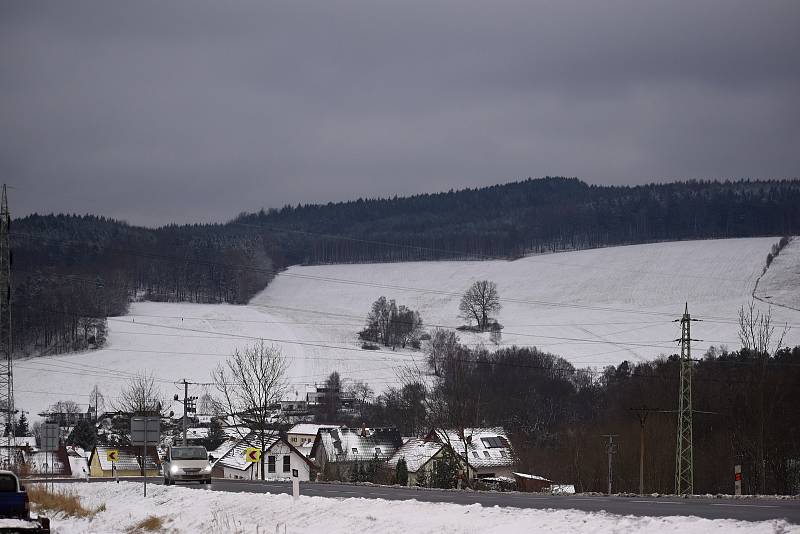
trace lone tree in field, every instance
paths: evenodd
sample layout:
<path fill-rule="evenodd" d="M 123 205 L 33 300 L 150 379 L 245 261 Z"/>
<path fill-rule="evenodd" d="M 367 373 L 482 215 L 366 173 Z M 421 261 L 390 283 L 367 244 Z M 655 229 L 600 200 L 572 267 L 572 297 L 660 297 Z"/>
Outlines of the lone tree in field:
<path fill-rule="evenodd" d="M 490 324 L 491 314 L 501 309 L 497 288 L 495 283 L 487 280 L 482 280 L 474 283 L 464 294 L 459 304 L 460 316 L 470 321 L 473 319 L 477 322 L 478 328 L 482 331 L 487 330 Z"/>
<path fill-rule="evenodd" d="M 261 479 L 265 478 L 264 464 L 269 438 L 278 433 L 273 427 L 270 408 L 281 400 L 287 388 L 285 377 L 288 366 L 285 358 L 277 347 L 268 347 L 262 342 L 236 351 L 224 364 L 220 364 L 212 373 L 212 378 L 220 397 L 216 399 L 217 411 L 242 422 L 235 427 L 243 440 L 252 432 L 257 439 L 251 445 L 259 447 L 261 451 L 260 467 Z"/>

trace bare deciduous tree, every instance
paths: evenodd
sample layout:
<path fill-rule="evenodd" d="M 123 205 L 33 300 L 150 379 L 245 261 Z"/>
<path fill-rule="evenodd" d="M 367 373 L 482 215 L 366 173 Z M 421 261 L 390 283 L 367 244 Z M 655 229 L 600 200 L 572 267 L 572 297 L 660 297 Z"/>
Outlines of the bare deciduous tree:
<path fill-rule="evenodd" d="M 101 412 L 101 411 L 105 409 L 105 399 L 103 394 L 100 390 L 98 385 L 96 384 L 92 389 L 89 395 L 90 397 L 90 404 L 94 407 L 95 411 L 95 421 L 97 420 Z"/>
<path fill-rule="evenodd" d="M 156 384 L 156 380 L 153 374 L 146 374 L 142 373 L 136 375 L 130 379 L 127 386 L 121 391 L 117 402 L 114 404 L 114 408 L 118 411 L 129 413 L 133 415 L 157 415 L 162 416 L 166 407 L 165 397 L 160 387 Z"/>
<path fill-rule="evenodd" d="M 435 328 L 431 334 L 431 338 L 426 344 L 425 349 L 428 365 L 433 372 L 435 376 L 440 376 L 445 358 L 448 354 L 452 354 L 455 350 L 459 342 L 459 340 L 454 331 L 440 328 Z"/>
<path fill-rule="evenodd" d="M 247 428 L 243 428 L 238 423 L 234 426 L 242 439 L 252 432 L 256 435 L 261 452 L 260 469 L 262 481 L 265 477 L 264 462 L 269 437 L 275 433 L 270 407 L 280 402 L 287 388 L 285 377 L 288 365 L 280 350 L 276 347 L 267 346 L 262 342 L 237 351 L 211 373 L 219 398 L 215 399 L 218 413 L 223 413 L 236 422 L 240 422 Z"/>
<path fill-rule="evenodd" d="M 482 280 L 474 283 L 463 295 L 459 305 L 460 316 L 467 320 L 475 320 L 480 330 L 485 331 L 489 327 L 490 315 L 500 310 L 501 306 L 498 293 L 497 288 L 495 283 L 487 280 Z"/>
<path fill-rule="evenodd" d="M 347 391 L 353 398 L 360 415 L 363 418 L 367 406 L 374 396 L 374 391 L 365 381 L 357 380 L 347 387 Z"/>
<path fill-rule="evenodd" d="M 775 337 L 776 329 L 772 322 L 770 307 L 765 314 L 756 308 L 755 301 L 752 299 L 746 310 L 742 305 L 739 311 L 739 338 L 743 348 L 752 353 L 758 360 L 760 365 L 759 382 L 757 402 L 758 424 L 759 425 L 756 442 L 754 446 L 756 459 L 756 469 L 761 493 L 766 492 L 766 470 L 765 445 L 766 423 L 770 413 L 775 405 L 775 396 L 778 392 L 773 390 L 773 398 L 767 407 L 765 386 L 766 382 L 768 360 L 778 352 L 788 331 L 788 325 L 784 326 L 779 336 Z"/>

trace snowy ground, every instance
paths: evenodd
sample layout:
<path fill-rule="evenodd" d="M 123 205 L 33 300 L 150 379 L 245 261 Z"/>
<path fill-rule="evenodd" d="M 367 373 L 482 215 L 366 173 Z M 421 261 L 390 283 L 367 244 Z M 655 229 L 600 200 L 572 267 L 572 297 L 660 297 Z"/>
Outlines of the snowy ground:
<path fill-rule="evenodd" d="M 292 391 L 304 398 L 305 386 L 322 381 L 331 370 L 338 370 L 345 379 L 365 379 L 377 392 L 397 383 L 397 369 L 422 356 L 409 351 L 362 351 L 356 335 L 372 302 L 382 295 L 420 311 L 426 325 L 459 326 L 458 303 L 462 293 L 475 279 L 495 280 L 504 306 L 498 317 L 504 328 L 500 346 L 531 345 L 563 356 L 579 367 L 613 365 L 625 360 L 646 360 L 675 351 L 679 328 L 672 320 L 680 316 L 687 300 L 691 314 L 704 320 L 693 325 L 694 355 L 701 354 L 710 344 L 737 348 L 737 309 L 747 303 L 775 238 L 677 242 L 619 247 L 535 256 L 514 261 L 436 262 L 291 267 L 246 306 L 155 303 L 134 303 L 129 316 L 109 319 L 110 337 L 106 348 L 88 353 L 16 361 L 15 390 L 18 407 L 37 414 L 55 401 L 70 399 L 85 405 L 92 387 L 98 383 L 111 401 L 133 372 L 153 371 L 168 398 L 184 390 L 173 382 L 185 378 L 197 382 L 210 382 L 209 372 L 235 349 L 261 338 L 280 347 L 289 360 Z M 777 258 L 758 288 L 780 293 L 782 302 L 800 302 L 800 239 L 795 239 Z M 789 345 L 800 345 L 800 311 L 775 306 L 773 319 L 795 325 L 785 340 Z M 486 335 L 458 333 L 464 343 L 493 345 Z M 202 394 L 202 388 L 194 388 L 192 394 Z"/>
<path fill-rule="evenodd" d="M 360 532 L 407 533 L 494 533 L 565 532 L 595 534 L 608 532 L 621 533 L 633 532 L 730 533 L 783 533 L 800 532 L 800 528 L 782 521 L 748 522 L 728 520 L 711 520 L 692 517 L 638 517 L 576 511 L 534 510 L 411 501 L 391 501 L 376 499 L 335 499 L 320 497 L 301 497 L 296 503 L 289 495 L 214 492 L 177 487 L 149 486 L 147 498 L 143 498 L 141 483 L 123 482 L 118 485 L 112 483 L 76 484 L 70 487 L 80 495 L 85 506 L 94 509 L 104 504 L 106 508 L 92 519 L 53 519 L 54 534 L 123 532 L 149 516 L 159 516 L 164 522 L 164 531 L 176 533 L 303 533 L 350 534 Z"/>

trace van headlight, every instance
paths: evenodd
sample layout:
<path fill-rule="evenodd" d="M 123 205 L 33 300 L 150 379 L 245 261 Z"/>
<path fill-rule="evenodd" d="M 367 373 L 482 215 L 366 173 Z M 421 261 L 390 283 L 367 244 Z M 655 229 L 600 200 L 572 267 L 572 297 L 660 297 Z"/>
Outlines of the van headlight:
<path fill-rule="evenodd" d="M 210 473 L 212 470 L 212 466 L 210 465 L 206 465 L 202 470 L 203 473 Z"/>
<path fill-rule="evenodd" d="M 173 474 L 177 474 L 179 471 L 180 470 L 179 467 L 175 466 L 171 466 L 170 469 L 170 473 Z"/>

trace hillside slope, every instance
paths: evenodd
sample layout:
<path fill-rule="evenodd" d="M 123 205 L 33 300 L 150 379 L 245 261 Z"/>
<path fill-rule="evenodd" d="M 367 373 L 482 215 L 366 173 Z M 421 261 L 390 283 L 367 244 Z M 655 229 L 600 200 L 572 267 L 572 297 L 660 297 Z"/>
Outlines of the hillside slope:
<path fill-rule="evenodd" d="M 504 306 L 498 318 L 505 327 L 500 344 L 532 345 L 565 357 L 578 367 L 606 365 L 653 358 L 675 352 L 679 329 L 673 320 L 681 315 L 686 301 L 693 316 L 704 320 L 693 325 L 695 357 L 712 344 L 738 348 L 736 319 L 739 306 L 747 303 L 766 256 L 776 237 L 659 243 L 532 256 L 513 261 L 395 263 L 293 267 L 277 276 L 273 283 L 244 306 L 222 304 L 134 303 L 128 316 L 109 319 L 109 347 L 96 351 L 17 361 L 16 367 L 17 405 L 36 414 L 57 400 L 70 399 L 85 405 L 92 386 L 97 383 L 108 397 L 115 397 L 132 372 L 153 371 L 168 398 L 182 391 L 173 383 L 183 378 L 208 383 L 210 370 L 236 348 L 260 339 L 280 347 L 289 358 L 292 391 L 302 395 L 306 385 L 322 381 L 331 370 L 338 370 L 345 379 L 366 379 L 378 392 L 397 381 L 397 369 L 423 355 L 408 351 L 362 351 L 356 335 L 372 302 L 382 295 L 419 310 L 426 325 L 459 326 L 458 303 L 461 293 L 475 279 L 495 280 Z M 787 344 L 800 345 L 800 312 L 774 306 L 774 319 L 796 325 L 787 338 Z M 493 345 L 487 335 L 458 332 L 464 343 Z M 775 261 L 769 271 L 775 276 L 791 268 L 791 261 Z M 783 288 L 789 297 L 797 299 L 800 285 Z"/>

